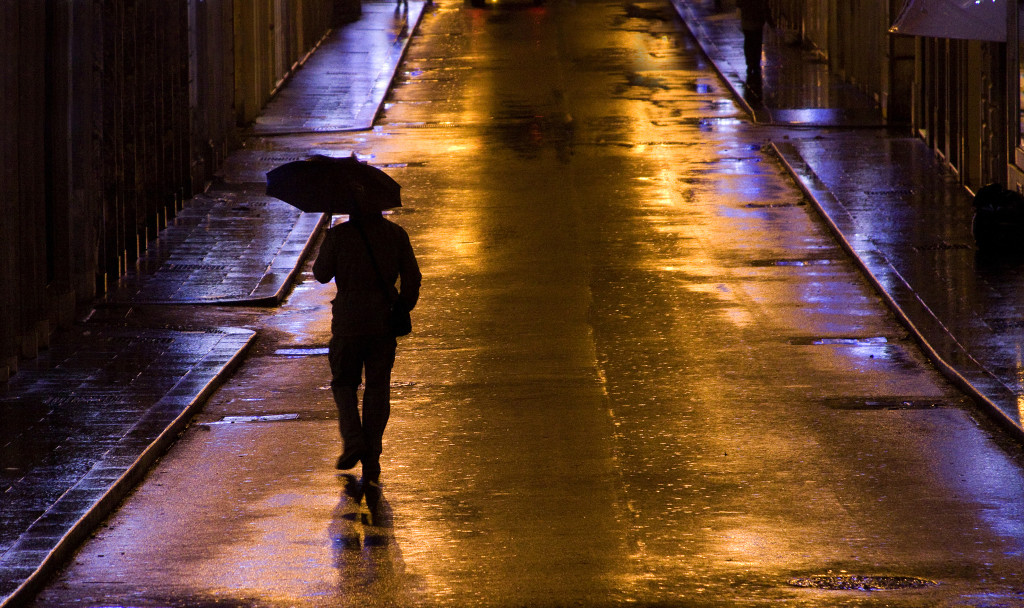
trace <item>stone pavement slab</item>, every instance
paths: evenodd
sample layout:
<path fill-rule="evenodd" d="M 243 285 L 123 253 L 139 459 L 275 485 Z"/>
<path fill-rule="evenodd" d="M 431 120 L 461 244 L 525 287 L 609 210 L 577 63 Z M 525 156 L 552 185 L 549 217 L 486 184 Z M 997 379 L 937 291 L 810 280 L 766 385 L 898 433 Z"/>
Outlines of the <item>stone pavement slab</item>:
<path fill-rule="evenodd" d="M 5 426 L 0 434 L 3 469 L 0 476 L 0 604 L 30 589 L 71 555 L 93 528 L 118 504 L 180 432 L 208 396 L 240 360 L 256 335 L 250 330 L 227 328 L 187 331 L 130 328 L 105 325 L 80 325 L 25 367 L 0 390 L 0 418 Z"/>
<path fill-rule="evenodd" d="M 123 276 L 105 298 L 107 304 L 163 304 L 276 305 L 283 300 L 303 259 L 311 249 L 323 221 L 323 215 L 303 213 L 286 203 L 262 194 L 263 186 L 258 184 L 253 186 L 217 187 L 193 198 L 141 257 L 135 267 Z"/>

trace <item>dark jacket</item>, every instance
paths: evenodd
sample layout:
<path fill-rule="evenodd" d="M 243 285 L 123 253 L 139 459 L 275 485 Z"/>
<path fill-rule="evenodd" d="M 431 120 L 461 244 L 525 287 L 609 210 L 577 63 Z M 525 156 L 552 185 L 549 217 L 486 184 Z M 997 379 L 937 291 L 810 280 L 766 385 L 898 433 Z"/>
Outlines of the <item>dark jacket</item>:
<path fill-rule="evenodd" d="M 327 283 L 334 279 L 338 291 L 333 302 L 332 332 L 338 336 L 385 335 L 389 333 L 387 321 L 390 304 L 397 297 L 410 311 L 417 304 L 422 277 L 407 232 L 400 226 L 379 215 L 356 222 L 345 222 L 328 230 L 313 266 L 314 277 L 321 283 Z M 373 249 L 373 254 L 390 292 L 385 293 L 374 269 L 366 244 L 357 228 L 361 227 Z M 400 292 L 395 290 L 394 284 L 400 278 Z"/>

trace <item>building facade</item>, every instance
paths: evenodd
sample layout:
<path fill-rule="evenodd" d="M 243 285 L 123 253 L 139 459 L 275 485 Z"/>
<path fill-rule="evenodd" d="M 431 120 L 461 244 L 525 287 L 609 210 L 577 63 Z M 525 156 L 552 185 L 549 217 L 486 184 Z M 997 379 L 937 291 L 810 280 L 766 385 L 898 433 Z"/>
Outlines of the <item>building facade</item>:
<path fill-rule="evenodd" d="M 1024 153 L 1021 147 L 1020 105 L 1022 67 L 1019 48 L 1022 37 L 1018 16 L 1021 0 L 980 0 L 974 3 L 957 0 L 770 0 L 783 25 L 824 53 L 832 70 L 874 96 L 887 119 L 894 124 L 910 124 L 914 134 L 924 140 L 957 175 L 966 188 L 973 191 L 988 183 L 999 182 L 1019 188 L 1024 181 Z M 931 15 L 932 21 L 905 18 L 909 15 Z"/>
<path fill-rule="evenodd" d="M 337 0 L 105 0 L 100 2 L 58 1 L 0 3 L 0 149 L 0 311 L 0 382 L 16 371 L 20 360 L 34 357 L 58 327 L 66 325 L 132 265 L 160 229 L 172 220 L 189 198 L 204 189 L 229 150 L 239 143 L 239 128 L 252 120 L 287 76 L 321 40 L 336 20 Z"/>
<path fill-rule="evenodd" d="M 55 0 L 44 2 L 0 2 L 0 143 L 0 311 L 0 382 L 16 371 L 20 359 L 34 357 L 58 327 L 64 326 L 120 277 L 191 196 L 203 190 L 229 151 L 237 145 L 239 129 L 253 120 L 273 94 L 336 22 L 352 15 L 349 0 L 199 0 Z M 909 125 L 972 191 L 994 181 L 1024 191 L 1024 120 L 1022 98 L 1024 75 L 1024 0 L 770 0 L 778 24 L 818 49 L 833 71 L 874 97 L 890 123 Z M 933 29 L 918 25 L 892 29 L 912 10 L 941 16 Z M 972 14 L 950 17 L 946 10 L 983 11 L 986 15 L 972 27 Z"/>

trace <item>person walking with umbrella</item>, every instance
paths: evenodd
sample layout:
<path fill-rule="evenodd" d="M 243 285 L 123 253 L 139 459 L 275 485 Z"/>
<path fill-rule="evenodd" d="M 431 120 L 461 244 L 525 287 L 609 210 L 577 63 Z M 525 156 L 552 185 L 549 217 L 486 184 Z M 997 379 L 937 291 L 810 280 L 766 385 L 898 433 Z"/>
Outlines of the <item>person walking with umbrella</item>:
<path fill-rule="evenodd" d="M 760 97 L 762 93 L 762 76 L 761 59 L 765 24 L 774 27 L 774 20 L 767 0 L 737 0 L 737 4 L 740 10 L 741 28 L 744 37 L 743 48 L 746 66 L 747 77 L 746 82 L 748 89 L 755 95 Z"/>
<path fill-rule="evenodd" d="M 381 214 L 383 209 L 400 206 L 397 184 L 381 171 L 351 157 L 347 159 L 318 159 L 291 163 L 268 173 L 268 193 L 298 206 L 325 205 L 329 213 L 347 213 L 350 220 L 328 229 L 313 266 L 314 278 L 324 285 L 334 279 L 337 292 L 332 304 L 332 336 L 329 348 L 329 359 L 332 375 L 331 387 L 338 411 L 343 450 L 335 465 L 341 470 L 352 469 L 361 461 L 364 481 L 375 484 L 379 481 L 383 436 L 390 414 L 390 385 L 397 344 L 396 336 L 408 333 L 409 329 L 395 330 L 391 317 L 396 311 L 407 319 L 418 300 L 422 276 L 407 231 Z M 357 390 L 362 380 L 364 386 L 361 416 Z M 297 164 L 296 175 L 286 178 L 284 168 Z M 291 196 L 285 187 L 290 179 L 297 194 Z M 320 189 L 322 194 L 317 198 L 310 192 Z M 292 201 L 304 199 L 302 205 Z"/>

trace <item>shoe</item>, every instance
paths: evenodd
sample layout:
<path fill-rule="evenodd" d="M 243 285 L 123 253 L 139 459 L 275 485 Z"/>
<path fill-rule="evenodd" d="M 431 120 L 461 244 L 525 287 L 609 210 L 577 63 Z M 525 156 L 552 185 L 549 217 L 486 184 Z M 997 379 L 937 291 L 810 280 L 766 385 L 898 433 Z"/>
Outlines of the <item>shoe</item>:
<path fill-rule="evenodd" d="M 360 451 L 356 451 L 349 454 L 344 453 L 340 455 L 336 463 L 336 469 L 341 470 L 346 470 L 354 468 L 360 461 L 362 457 L 362 453 Z"/>

